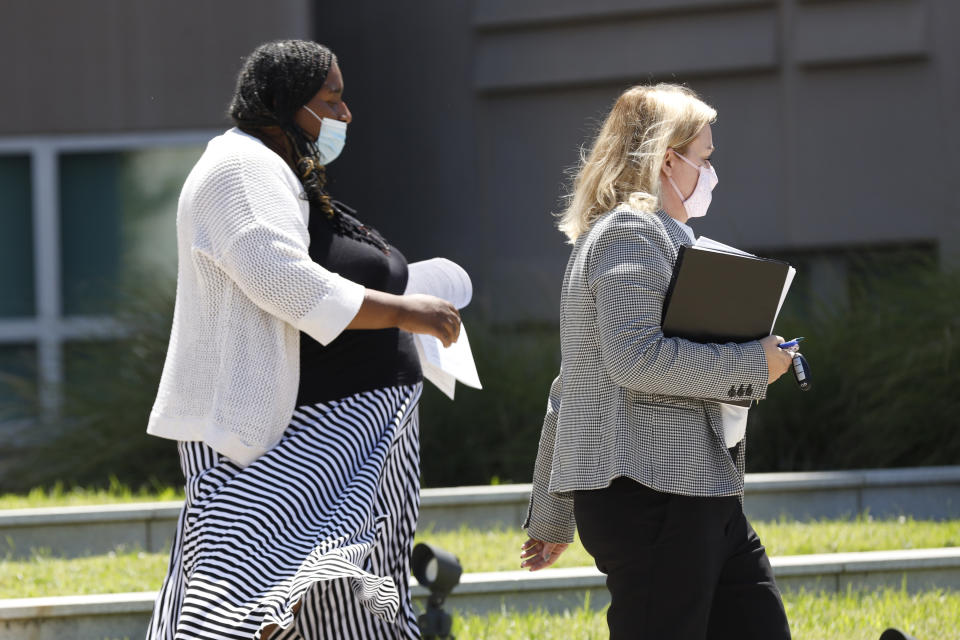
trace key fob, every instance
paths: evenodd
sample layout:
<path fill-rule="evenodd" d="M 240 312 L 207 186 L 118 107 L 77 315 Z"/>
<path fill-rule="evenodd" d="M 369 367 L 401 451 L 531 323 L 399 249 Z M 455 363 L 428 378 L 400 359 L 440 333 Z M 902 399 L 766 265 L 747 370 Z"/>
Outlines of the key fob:
<path fill-rule="evenodd" d="M 812 381 L 809 364 L 801 353 L 797 352 L 792 359 L 792 365 L 793 373 L 798 385 L 802 391 L 809 391 L 812 387 Z"/>

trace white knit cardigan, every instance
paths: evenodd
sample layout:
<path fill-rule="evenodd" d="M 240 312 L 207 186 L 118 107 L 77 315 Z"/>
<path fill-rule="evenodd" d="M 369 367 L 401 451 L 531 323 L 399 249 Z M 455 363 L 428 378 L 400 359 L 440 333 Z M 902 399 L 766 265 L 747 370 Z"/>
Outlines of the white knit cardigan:
<path fill-rule="evenodd" d="M 201 441 L 241 465 L 247 465 L 278 442 L 292 415 L 299 385 L 299 331 L 305 332 L 323 344 L 329 343 L 351 322 L 362 304 L 364 288 L 320 267 L 309 258 L 308 207 L 300 182 L 282 159 L 257 139 L 234 128 L 212 140 L 184 183 L 177 214 L 178 256 L 177 292 L 171 337 L 155 404 L 149 419 L 147 433 L 176 440 Z"/>

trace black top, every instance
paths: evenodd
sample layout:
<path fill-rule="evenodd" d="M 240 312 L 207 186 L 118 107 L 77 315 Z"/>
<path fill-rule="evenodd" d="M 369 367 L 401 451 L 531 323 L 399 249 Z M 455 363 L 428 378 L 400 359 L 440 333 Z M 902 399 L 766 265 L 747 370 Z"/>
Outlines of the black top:
<path fill-rule="evenodd" d="M 378 330 L 345 330 L 325 347 L 305 333 L 301 333 L 300 360 L 300 379 L 297 406 L 339 399 L 360 392 L 402 384 L 412 384 L 422 380 L 422 372 L 412 335 L 395 328 Z M 314 261 L 327 269 L 367 288 L 394 294 L 403 294 L 408 277 L 407 261 L 397 249 L 386 244 L 389 254 L 373 244 L 336 231 L 323 212 L 315 209 L 311 212 L 309 224 L 310 242 L 309 254 Z"/>

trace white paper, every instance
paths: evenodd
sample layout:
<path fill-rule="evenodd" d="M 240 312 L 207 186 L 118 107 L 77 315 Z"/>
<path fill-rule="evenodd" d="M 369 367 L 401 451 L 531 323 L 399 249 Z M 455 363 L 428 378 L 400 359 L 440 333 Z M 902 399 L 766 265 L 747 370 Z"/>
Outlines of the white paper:
<path fill-rule="evenodd" d="M 737 445 L 744 437 L 747 425 L 749 407 L 742 406 L 725 402 L 721 402 L 721 413 L 725 444 L 728 449 Z"/>
<path fill-rule="evenodd" d="M 482 389 L 465 327 L 462 323 L 458 340 L 445 348 L 440 340 L 430 335 L 418 334 L 414 336 L 424 378 L 436 385 L 439 390 L 454 400 L 456 381 L 474 388 Z M 445 258 L 435 258 L 408 264 L 408 283 L 404 294 L 429 294 L 449 301 L 459 309 L 468 305 L 472 297 L 472 284 L 468 274 L 459 265 Z"/>
<path fill-rule="evenodd" d="M 777 309 L 774 320 L 770 330 L 771 334 L 772 334 L 778 316 L 781 310 L 786 297 L 796 274 L 796 269 L 790 265 Z"/>
<path fill-rule="evenodd" d="M 456 380 L 476 389 L 482 389 L 470 346 L 465 326 L 461 323 L 459 339 L 445 348 L 437 338 L 419 333 L 415 338 L 424 376 L 453 400 Z"/>
<path fill-rule="evenodd" d="M 696 248 L 751 257 L 757 257 L 754 255 L 711 239 L 704 236 L 700 236 L 693 245 Z"/>
<path fill-rule="evenodd" d="M 420 339 L 421 335 L 415 336 L 415 343 L 418 353 L 424 378 L 431 382 L 443 393 L 453 400 L 455 395 L 456 380 L 455 376 L 430 363 L 426 357 L 423 345 Z"/>
<path fill-rule="evenodd" d="M 408 282 L 404 294 L 428 294 L 441 298 L 450 302 L 459 309 L 466 307 L 472 299 L 472 283 L 466 271 L 455 263 L 445 258 L 440 257 L 412 263 L 408 265 Z"/>

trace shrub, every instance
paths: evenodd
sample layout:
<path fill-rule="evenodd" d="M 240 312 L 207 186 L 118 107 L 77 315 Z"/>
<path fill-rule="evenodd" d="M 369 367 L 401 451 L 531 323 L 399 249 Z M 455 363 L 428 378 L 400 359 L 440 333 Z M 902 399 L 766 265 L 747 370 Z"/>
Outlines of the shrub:
<path fill-rule="evenodd" d="M 803 350 L 812 365 L 814 389 L 801 393 L 788 375 L 770 387 L 769 396 L 750 412 L 748 468 L 752 471 L 832 469 L 954 464 L 960 457 L 960 431 L 956 427 L 960 404 L 960 274 L 915 267 L 897 273 L 853 278 L 848 304 L 832 307 L 823 304 L 812 312 L 785 311 L 777 330 L 783 335 L 807 335 Z M 169 334 L 172 286 L 136 286 L 136 295 L 126 295 L 118 315 L 123 326 L 135 328 L 119 340 L 71 346 L 59 414 L 41 413 L 6 446 L 4 489 L 11 492 L 61 481 L 67 485 L 108 486 L 112 475 L 128 486 L 180 485 L 181 479 L 174 443 L 145 435 L 144 430 L 161 371 Z M 530 481 L 550 383 L 560 367 L 558 328 L 551 324 L 494 325 L 466 310 L 465 316 L 484 391 L 459 386 L 453 403 L 427 383 L 421 406 L 422 471 L 424 487 Z M 5 377 L 32 407 L 37 392 L 28 378 Z"/>
<path fill-rule="evenodd" d="M 175 442 L 146 435 L 145 429 L 156 392 L 168 342 L 173 304 L 173 285 L 168 281 L 140 280 L 125 284 L 116 315 L 122 334 L 117 339 L 69 344 L 65 350 L 65 382 L 58 391 L 59 405 L 41 409 L 34 377 L 7 378 L 6 382 L 18 392 L 22 404 L 32 408 L 33 418 L 21 424 L 9 450 L 3 484 L 6 491 L 23 491 L 36 486 L 52 486 L 59 482 L 69 486 L 107 487 L 118 481 L 133 487 L 168 486 L 183 483 Z M 6 414 L 22 412 L 22 407 L 8 407 Z"/>
<path fill-rule="evenodd" d="M 939 272 L 916 265 L 892 276 L 855 278 L 851 285 L 850 304 L 837 308 L 822 307 L 806 318 L 796 314 L 777 324 L 781 335 L 807 335 L 802 349 L 812 368 L 813 389 L 805 394 L 797 389 L 789 374 L 770 387 L 768 397 L 749 413 L 748 468 L 755 471 L 834 469 L 956 464 L 960 457 L 960 430 L 956 429 L 960 406 L 960 272 Z"/>
<path fill-rule="evenodd" d="M 550 385 L 560 368 L 559 329 L 554 325 L 530 323 L 512 326 L 498 326 L 473 318 L 467 310 L 464 314 L 473 353 L 484 389 L 479 391 L 458 384 L 455 401 L 451 402 L 427 381 L 421 403 L 420 419 L 423 486 L 450 486 L 496 482 L 530 482 Z"/>

